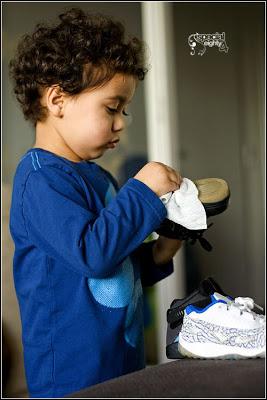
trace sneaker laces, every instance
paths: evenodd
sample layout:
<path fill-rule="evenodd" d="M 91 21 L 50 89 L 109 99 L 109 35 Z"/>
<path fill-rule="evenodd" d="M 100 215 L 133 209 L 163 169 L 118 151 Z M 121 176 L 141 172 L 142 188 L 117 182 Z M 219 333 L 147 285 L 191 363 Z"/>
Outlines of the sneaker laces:
<path fill-rule="evenodd" d="M 261 322 L 265 322 L 265 315 L 259 314 L 253 311 L 254 308 L 258 308 L 259 310 L 264 311 L 262 307 L 255 303 L 253 299 L 249 297 L 237 297 L 232 301 L 227 304 L 227 309 L 228 311 L 231 307 L 238 308 L 241 316 L 244 312 L 250 313 L 252 316 L 254 320 L 258 320 Z"/>

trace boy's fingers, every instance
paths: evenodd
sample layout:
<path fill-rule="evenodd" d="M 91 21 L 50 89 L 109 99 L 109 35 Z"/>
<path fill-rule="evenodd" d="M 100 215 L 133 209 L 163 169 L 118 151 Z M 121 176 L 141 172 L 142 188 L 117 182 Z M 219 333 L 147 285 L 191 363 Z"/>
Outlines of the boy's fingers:
<path fill-rule="evenodd" d="M 179 173 L 178 173 L 174 170 L 172 170 L 170 177 L 171 180 L 175 182 L 180 186 L 181 182 L 182 182 L 182 178 Z"/>
<path fill-rule="evenodd" d="M 179 189 L 180 185 L 178 181 L 175 179 L 176 180 L 171 179 L 170 181 L 174 184 L 173 185 L 172 191 L 174 191 L 178 189 Z"/>

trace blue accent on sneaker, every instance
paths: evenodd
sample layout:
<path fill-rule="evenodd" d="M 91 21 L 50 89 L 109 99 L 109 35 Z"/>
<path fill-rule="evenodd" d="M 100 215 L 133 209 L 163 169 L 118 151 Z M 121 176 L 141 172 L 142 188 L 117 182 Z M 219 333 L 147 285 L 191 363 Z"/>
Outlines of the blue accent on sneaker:
<path fill-rule="evenodd" d="M 213 296 L 215 295 L 211 295 L 210 297 L 211 299 L 211 303 L 206 306 L 207 307 L 201 308 L 197 307 L 193 305 L 189 305 L 185 308 L 187 315 L 194 311 L 194 312 L 199 313 L 203 313 L 212 306 L 217 303 L 222 303 L 227 304 L 227 302 L 223 300 L 218 300 Z"/>
<path fill-rule="evenodd" d="M 174 341 L 174 343 L 180 342 L 179 341 L 179 334 L 178 334 Z"/>

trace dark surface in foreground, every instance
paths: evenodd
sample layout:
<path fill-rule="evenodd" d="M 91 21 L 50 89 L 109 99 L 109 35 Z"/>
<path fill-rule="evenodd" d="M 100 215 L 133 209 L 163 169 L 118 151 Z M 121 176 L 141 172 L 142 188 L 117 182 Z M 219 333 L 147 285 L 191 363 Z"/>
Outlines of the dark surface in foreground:
<path fill-rule="evenodd" d="M 265 398 L 265 359 L 225 360 L 203 360 L 183 359 L 154 366 L 114 379 L 98 384 L 66 396 L 68 398 L 93 398 L 95 397 L 112 398 L 120 397 L 124 398 L 139 397 L 148 398 L 193 397 L 216 398 L 220 397 L 241 398 Z"/>

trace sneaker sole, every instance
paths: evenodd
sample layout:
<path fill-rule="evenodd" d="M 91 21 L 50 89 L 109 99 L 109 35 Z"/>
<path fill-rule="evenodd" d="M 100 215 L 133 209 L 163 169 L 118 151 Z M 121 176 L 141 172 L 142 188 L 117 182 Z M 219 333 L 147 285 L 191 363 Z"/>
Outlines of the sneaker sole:
<path fill-rule="evenodd" d="M 242 349 L 238 348 L 230 349 L 228 347 L 221 345 L 223 346 L 214 345 L 213 343 L 201 344 L 201 350 L 198 345 L 199 344 L 194 344 L 190 343 L 191 349 L 186 348 L 186 342 L 182 345 L 180 340 L 178 345 L 178 349 L 179 353 L 188 358 L 201 359 L 232 359 L 239 360 L 237 359 L 258 358 L 265 358 L 265 348 L 260 349 L 248 352 L 246 355 L 244 351 L 242 355 Z"/>
<path fill-rule="evenodd" d="M 216 203 L 202 203 L 204 207 L 207 217 L 217 215 L 225 211 L 228 207 L 228 206 L 230 195 L 221 201 Z"/>
<path fill-rule="evenodd" d="M 194 181 L 195 184 L 198 190 L 198 198 L 202 203 L 206 212 L 207 216 L 208 217 L 220 214 L 226 210 L 228 206 L 230 196 L 230 192 L 229 187 L 226 181 L 222 179 L 218 178 L 204 178 L 206 179 L 201 179 Z"/>
<path fill-rule="evenodd" d="M 230 192 L 229 187 L 226 181 L 222 179 L 218 178 L 206 178 L 202 179 L 199 179 L 194 181 L 195 184 L 198 190 L 198 197 L 200 201 L 204 204 L 209 204 L 221 202 L 225 200 L 226 198 L 230 196 Z"/>

